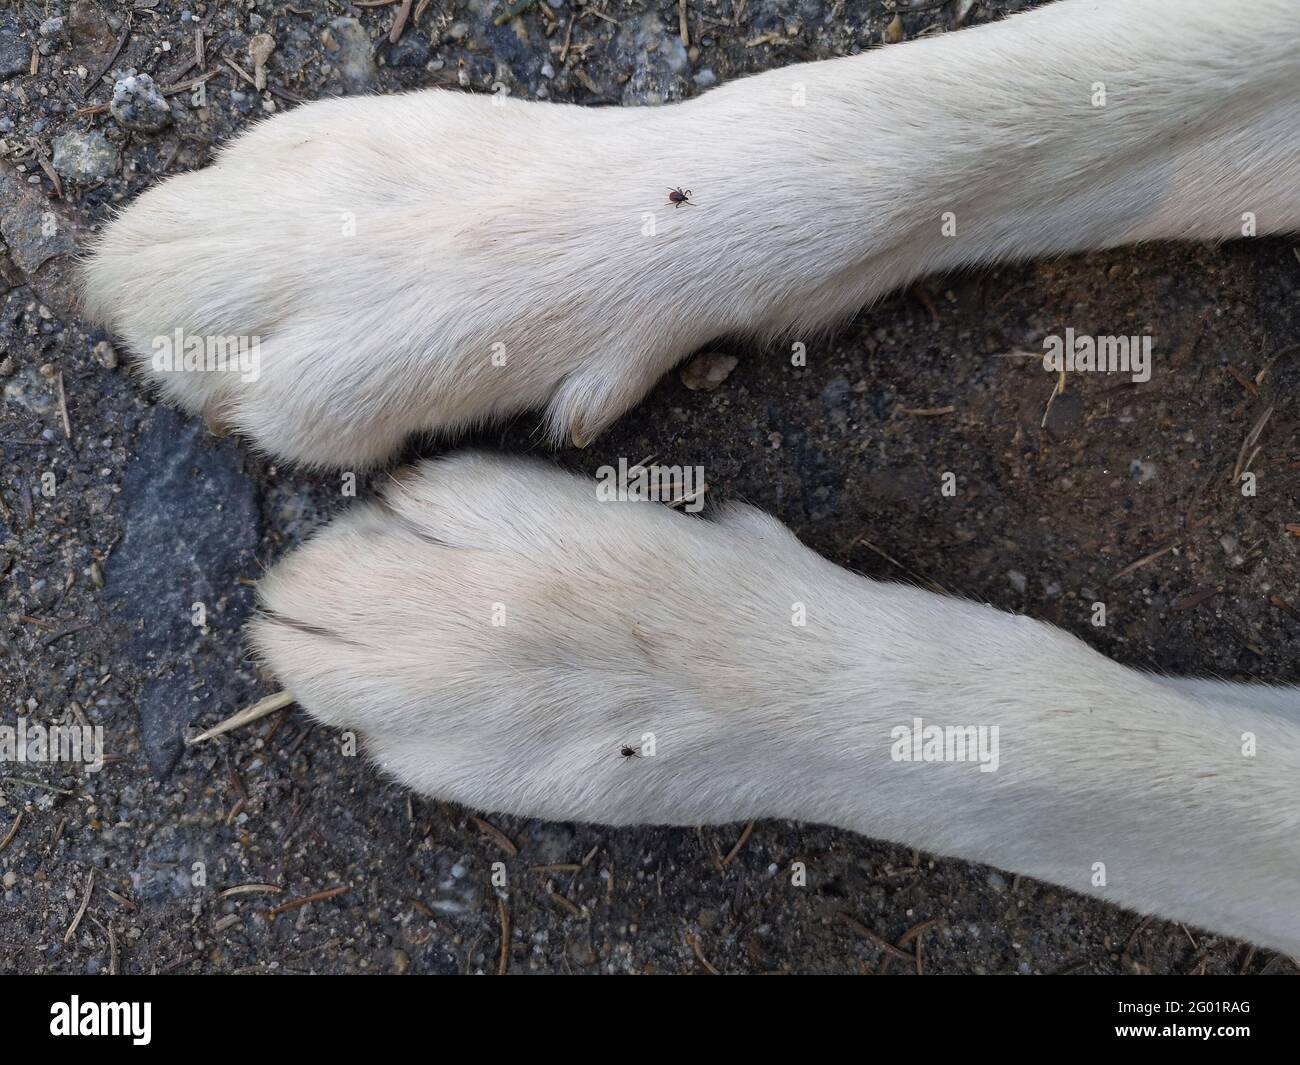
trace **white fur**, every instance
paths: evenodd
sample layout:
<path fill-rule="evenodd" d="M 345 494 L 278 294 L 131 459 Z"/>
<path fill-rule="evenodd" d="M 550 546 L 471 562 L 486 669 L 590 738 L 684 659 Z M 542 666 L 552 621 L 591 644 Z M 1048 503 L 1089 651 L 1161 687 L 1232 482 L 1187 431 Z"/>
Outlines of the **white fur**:
<path fill-rule="evenodd" d="M 152 188 L 109 227 L 87 268 L 87 307 L 142 357 L 172 331 L 261 337 L 262 377 L 150 373 L 172 399 L 235 426 L 272 453 L 314 465 L 355 467 L 387 458 L 416 429 L 446 430 L 542 406 L 556 435 L 588 439 L 637 401 L 668 366 L 720 332 L 817 328 L 917 275 L 967 264 L 1165 238 L 1220 239 L 1239 235 L 1248 211 L 1262 233 L 1300 229 L 1300 27 L 1293 0 L 1065 0 L 1001 24 L 746 79 L 672 108 L 596 111 L 432 92 L 312 104 L 260 125 L 227 148 L 214 166 Z M 1121 668 L 1057 629 L 980 606 L 856 578 L 812 554 L 775 520 L 743 507 L 705 523 L 647 503 L 597 503 L 592 485 L 534 464 L 470 456 L 418 468 L 384 503 L 358 507 L 276 567 L 261 585 L 268 616 L 253 628 L 257 649 L 306 709 L 328 724 L 359 729 L 386 770 L 414 788 L 473 807 L 558 819 L 695 824 L 770 816 L 822 822 L 1007 869 L 1294 953 L 1300 950 L 1300 690 L 1165 679 Z M 1000 728 L 999 768 L 892 760 L 892 730 L 918 717 L 931 724 Z M 657 753 L 627 762 L 617 752 L 652 731 Z M 668 186 L 691 187 L 696 207 L 667 207 Z M 943 237 L 944 212 L 955 215 L 957 236 Z"/>
<path fill-rule="evenodd" d="M 1163 679 L 1118 666 L 1059 629 L 988 607 L 857 577 L 816 556 L 775 520 L 749 507 L 734 508 L 707 522 L 649 502 L 598 502 L 594 484 L 538 463 L 470 454 L 417 467 L 380 504 L 360 505 L 273 569 L 259 585 L 268 617 L 252 627 L 255 648 L 302 706 L 327 725 L 362 731 L 369 751 L 387 772 L 414 789 L 473 808 L 560 820 L 697 825 L 769 817 L 826 823 L 936 853 L 984 862 L 1128 906 L 1291 952 L 1300 948 L 1300 689 Z M 917 718 L 942 726 L 998 726 L 1000 759 L 993 773 L 969 763 L 894 761 L 892 730 Z M 646 732 L 655 737 L 655 755 L 624 760 L 620 745 L 640 747 Z M 1245 733 L 1255 735 L 1256 755 L 1242 754 Z M 1104 862 L 1106 886 L 1093 880 Z M 793 623 L 802 603 L 807 625 Z"/>
<path fill-rule="evenodd" d="M 413 430 L 448 430 L 542 406 L 556 437 L 587 441 L 640 399 L 666 368 L 719 333 L 818 328 L 912 278 L 965 264 L 1086 249 L 1157 238 L 1220 239 L 1241 235 L 1243 212 L 1254 212 L 1259 234 L 1300 229 L 1300 27 L 1294 0 L 1064 0 L 1001 23 L 743 79 L 678 105 L 637 109 L 592 109 L 441 92 L 321 101 L 261 123 L 227 147 L 212 167 L 170 179 L 140 196 L 107 230 L 87 267 L 87 309 L 147 359 L 155 337 L 186 333 L 261 337 L 262 377 L 248 384 L 231 375 L 149 372 L 172 400 L 237 428 L 273 454 L 313 465 L 354 468 L 389 457 Z M 667 205 L 668 186 L 690 187 L 696 207 Z M 943 236 L 943 214 L 955 214 L 957 236 Z M 1107 103 L 1093 106 L 1099 82 Z"/>

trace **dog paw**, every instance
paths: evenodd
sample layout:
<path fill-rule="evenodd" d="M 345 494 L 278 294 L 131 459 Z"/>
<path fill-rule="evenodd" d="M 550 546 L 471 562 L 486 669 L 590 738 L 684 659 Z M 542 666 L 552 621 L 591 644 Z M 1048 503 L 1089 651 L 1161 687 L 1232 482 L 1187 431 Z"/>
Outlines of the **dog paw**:
<path fill-rule="evenodd" d="M 800 725 L 761 697 L 785 682 L 790 663 L 805 659 L 817 636 L 789 625 L 789 598 L 830 568 L 773 520 L 745 508 L 718 522 L 691 517 L 652 502 L 599 502 L 593 483 L 534 462 L 465 455 L 423 464 L 395 482 L 382 501 L 357 507 L 273 568 L 259 584 L 265 613 L 251 628 L 255 650 L 305 710 L 327 725 L 360 733 L 367 752 L 386 772 L 421 792 L 477 808 L 555 819 L 619 823 L 715 823 L 780 812 L 789 799 L 782 772 Z"/>
<path fill-rule="evenodd" d="M 339 99 L 313 103 L 261 123 L 230 144 L 208 168 L 170 178 L 139 196 L 102 233 L 83 272 L 87 313 L 122 336 L 143 371 L 168 398 L 217 425 L 239 431 L 272 454 L 317 467 L 357 468 L 389 458 L 410 432 L 459 430 L 528 409 L 544 409 L 554 439 L 586 443 L 637 401 L 672 364 L 716 333 L 717 314 L 681 282 L 702 230 L 713 224 L 705 211 L 676 211 L 666 198 L 664 176 L 679 169 L 654 117 L 512 101 L 500 108 L 487 98 L 435 90 L 391 97 Z M 715 284 L 706 289 L 709 301 L 726 302 Z"/>

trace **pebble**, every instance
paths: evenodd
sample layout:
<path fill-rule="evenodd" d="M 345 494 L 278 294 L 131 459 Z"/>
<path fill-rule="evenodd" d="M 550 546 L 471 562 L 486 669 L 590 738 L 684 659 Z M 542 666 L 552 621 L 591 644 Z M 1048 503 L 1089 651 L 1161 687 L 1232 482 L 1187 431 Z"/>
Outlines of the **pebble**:
<path fill-rule="evenodd" d="M 253 70 L 255 87 L 260 91 L 265 89 L 267 84 L 267 77 L 265 67 L 276 48 L 276 41 L 270 34 L 259 33 L 250 40 L 248 46 L 248 51 Z"/>
<path fill-rule="evenodd" d="M 6 383 L 3 390 L 4 399 L 11 405 L 38 416 L 48 415 L 54 410 L 55 404 L 48 380 L 42 377 L 39 370 L 29 366 Z"/>
<path fill-rule="evenodd" d="M 6 78 L 14 75 L 27 73 L 30 68 L 30 46 L 22 37 L 19 29 L 14 25 L 0 25 L 0 78 Z"/>
<path fill-rule="evenodd" d="M 387 62 L 391 67 L 419 67 L 428 62 L 431 50 L 430 41 L 421 35 L 408 32 L 395 44 L 390 47 L 387 54 Z"/>
<path fill-rule="evenodd" d="M 99 68 L 117 46 L 117 35 L 111 20 L 106 18 L 94 0 L 73 0 L 68 18 L 68 27 L 76 60 Z"/>
<path fill-rule="evenodd" d="M 1158 473 L 1158 466 L 1154 463 L 1136 459 L 1130 463 L 1130 473 L 1139 484 L 1146 483 L 1155 479 Z"/>
<path fill-rule="evenodd" d="M 167 126 L 172 120 L 171 108 L 150 75 L 141 73 L 122 78 L 116 82 L 110 106 L 110 112 L 119 125 L 128 129 L 150 132 L 155 132 Z"/>
<path fill-rule="evenodd" d="M 97 362 L 106 369 L 115 369 L 118 364 L 118 358 L 115 348 L 107 341 L 100 341 L 94 346 L 93 355 Z"/>
<path fill-rule="evenodd" d="M 345 91 L 354 92 L 364 90 L 371 82 L 375 74 L 375 68 L 372 44 L 365 30 L 356 18 L 340 17 L 332 20 L 322 35 L 322 42 L 341 79 Z"/>
<path fill-rule="evenodd" d="M 63 177 L 73 182 L 92 183 L 105 180 L 116 171 L 119 161 L 119 150 L 100 132 L 72 130 L 53 140 L 53 167 Z"/>
<path fill-rule="evenodd" d="M 1025 575 L 1017 570 L 1008 570 L 1007 575 L 1008 581 L 1013 590 L 1021 594 L 1025 593 L 1027 586 L 1027 579 Z"/>
<path fill-rule="evenodd" d="M 687 388 L 693 391 L 713 391 L 720 387 L 737 365 L 739 360 L 734 356 L 718 352 L 708 352 L 700 355 L 684 366 L 680 372 L 680 379 Z"/>

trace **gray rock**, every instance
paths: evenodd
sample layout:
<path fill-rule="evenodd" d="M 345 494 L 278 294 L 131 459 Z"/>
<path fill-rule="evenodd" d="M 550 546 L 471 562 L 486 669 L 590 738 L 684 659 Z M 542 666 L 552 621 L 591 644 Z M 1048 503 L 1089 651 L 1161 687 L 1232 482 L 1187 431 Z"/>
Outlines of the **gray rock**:
<path fill-rule="evenodd" d="M 6 21 L 0 24 L 0 78 L 6 78 L 15 75 L 28 72 L 31 52 L 30 44 L 21 36 L 21 30 L 15 25 Z"/>
<path fill-rule="evenodd" d="M 75 312 L 78 296 L 77 257 L 85 246 L 84 234 L 77 222 L 49 201 L 39 188 L 31 185 L 6 161 L 0 159 L 0 235 L 8 247 L 8 259 L 21 275 L 19 280 L 28 284 L 44 304 L 61 314 L 70 316 Z"/>
<path fill-rule="evenodd" d="M 1158 472 L 1158 464 L 1140 459 L 1134 459 L 1130 464 L 1130 474 L 1141 484 L 1147 483 L 1157 478 Z"/>
<path fill-rule="evenodd" d="M 100 69 L 117 46 L 117 37 L 110 23 L 94 0 L 74 0 L 68 18 L 68 28 L 71 39 L 74 59 L 93 70 Z"/>
<path fill-rule="evenodd" d="M 431 46 L 428 39 L 418 34 L 408 32 L 395 44 L 390 47 L 387 54 L 388 65 L 395 67 L 421 67 L 429 60 Z"/>
<path fill-rule="evenodd" d="M 88 184 L 105 180 L 117 170 L 120 156 L 118 150 L 101 132 L 72 130 L 55 139 L 53 143 L 53 166 L 62 177 L 71 181 Z"/>
<path fill-rule="evenodd" d="M 118 502 L 125 532 L 109 563 L 105 596 L 119 606 L 118 617 L 128 626 L 125 658 L 156 677 L 147 687 L 139 707 L 145 751 L 155 773 L 166 774 L 179 756 L 185 727 L 202 713 L 223 706 L 235 708 L 247 696 L 229 664 L 229 649 L 239 645 L 242 625 L 253 604 L 252 589 L 239 583 L 239 577 L 255 577 L 260 520 L 255 488 L 243 471 L 239 452 L 231 440 L 218 441 L 206 435 L 201 422 L 187 419 L 169 408 L 159 408 L 140 440 L 136 455 L 126 472 Z M 195 623 L 195 604 L 203 604 L 203 628 Z"/>
<path fill-rule="evenodd" d="M 626 23 L 617 33 L 615 45 L 618 55 L 633 68 L 633 74 L 623 87 L 622 102 L 625 106 L 642 105 L 657 105 L 690 96 L 688 53 L 678 34 L 667 31 L 658 15 L 652 12 L 643 16 L 639 23 Z"/>
<path fill-rule="evenodd" d="M 29 366 L 6 382 L 3 388 L 3 395 L 6 403 L 33 415 L 46 416 L 55 409 L 55 401 L 50 381 L 41 375 L 36 368 Z"/>
<path fill-rule="evenodd" d="M 149 75 L 141 73 L 122 78 L 116 82 L 110 108 L 113 118 L 124 128 L 149 132 L 156 132 L 172 122 L 172 115 L 167 101 Z"/>
<path fill-rule="evenodd" d="M 206 715 L 222 719 L 255 700 L 245 679 L 231 672 L 226 648 L 217 653 L 196 641 L 194 649 L 167 660 L 165 673 L 145 685 L 138 706 L 141 740 L 148 763 L 155 776 L 164 777 L 174 769 L 184 750 L 184 737 L 187 726 Z M 231 632 L 221 638 L 228 644 L 238 647 L 239 633 Z M 242 604 L 238 613 L 245 618 L 251 607 Z M 244 597 L 251 603 L 251 594 Z"/>
<path fill-rule="evenodd" d="M 348 17 L 340 17 L 332 20 L 322 35 L 322 39 L 328 59 L 335 67 L 343 88 L 348 92 L 362 91 L 370 84 L 376 73 L 372 43 L 359 21 Z"/>

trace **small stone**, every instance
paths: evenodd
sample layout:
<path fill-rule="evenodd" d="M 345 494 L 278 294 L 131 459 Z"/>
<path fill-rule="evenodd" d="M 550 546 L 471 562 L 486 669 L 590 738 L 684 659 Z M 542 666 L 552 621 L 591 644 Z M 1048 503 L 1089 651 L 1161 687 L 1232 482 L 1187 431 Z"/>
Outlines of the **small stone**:
<path fill-rule="evenodd" d="M 708 88 L 717 84 L 718 80 L 716 73 L 710 68 L 704 68 L 694 74 L 692 79 L 697 86 L 701 88 Z"/>
<path fill-rule="evenodd" d="M 14 376 L 4 386 L 3 393 L 6 403 L 41 417 L 54 411 L 55 404 L 48 379 L 43 378 L 37 369 L 29 367 Z"/>
<path fill-rule="evenodd" d="M 420 67 L 429 61 L 431 45 L 428 39 L 419 34 L 408 32 L 395 44 L 390 47 L 387 54 L 387 63 L 393 67 Z"/>
<path fill-rule="evenodd" d="M 1158 473 L 1158 468 L 1157 464 L 1138 459 L 1134 459 L 1130 465 L 1130 473 L 1139 484 L 1146 483 L 1155 479 Z"/>
<path fill-rule="evenodd" d="M 1020 594 L 1024 594 L 1027 588 L 1027 579 L 1025 575 L 1019 571 L 1015 570 L 1008 570 L 1007 575 L 1008 581 L 1013 590 Z"/>
<path fill-rule="evenodd" d="M 11 357 L 6 356 L 0 362 L 0 376 L 6 377 L 10 375 L 14 372 L 14 363 Z"/>
<path fill-rule="evenodd" d="M 73 130 L 54 139 L 52 165 L 61 176 L 71 181 L 89 184 L 105 180 L 116 171 L 119 161 L 119 150 L 100 132 Z"/>
<path fill-rule="evenodd" d="M 118 356 L 113 346 L 107 341 L 100 341 L 94 347 L 93 354 L 97 362 L 106 369 L 115 369 L 118 364 Z"/>
<path fill-rule="evenodd" d="M 882 35 L 883 42 L 887 44 L 893 44 L 901 42 L 905 36 L 905 28 L 901 15 L 895 14 L 895 16 L 885 29 Z"/>
<path fill-rule="evenodd" d="M 130 75 L 116 82 L 110 108 L 112 116 L 124 128 L 149 132 L 155 132 L 167 126 L 173 118 L 167 101 L 149 74 Z"/>
<path fill-rule="evenodd" d="M 46 37 L 57 37 L 63 33 L 66 23 L 64 18 L 60 17 L 53 17 L 41 22 L 39 29 L 40 35 Z"/>
<path fill-rule="evenodd" d="M 727 379 L 740 360 L 733 356 L 717 352 L 702 353 L 680 370 L 680 379 L 687 388 L 694 391 L 714 391 Z"/>
<path fill-rule="evenodd" d="M 353 92 L 364 90 L 374 78 L 375 68 L 371 42 L 360 22 L 356 18 L 340 17 L 332 20 L 322 35 L 322 41 L 330 61 L 334 65 L 346 91 Z"/>
<path fill-rule="evenodd" d="M 29 69 L 31 51 L 29 43 L 22 37 L 19 27 L 3 23 L 0 27 L 0 78 L 6 78 L 14 75 L 27 73 Z"/>
<path fill-rule="evenodd" d="M 68 18 L 68 27 L 76 61 L 98 68 L 102 67 L 117 45 L 117 36 L 112 26 L 94 0 L 73 0 Z"/>
<path fill-rule="evenodd" d="M 276 42 L 269 34 L 261 33 L 251 39 L 248 46 L 248 50 L 254 69 L 254 80 L 256 88 L 260 91 L 266 88 L 267 81 L 265 66 L 276 47 Z"/>

